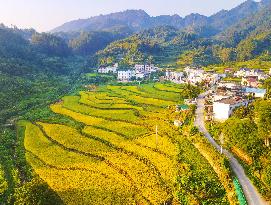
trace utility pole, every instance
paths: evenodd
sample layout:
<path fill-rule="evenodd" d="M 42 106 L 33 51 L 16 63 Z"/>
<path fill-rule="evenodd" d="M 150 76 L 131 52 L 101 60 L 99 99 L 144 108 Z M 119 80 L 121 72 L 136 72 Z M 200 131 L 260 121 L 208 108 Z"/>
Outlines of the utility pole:
<path fill-rule="evenodd" d="M 221 133 L 220 138 L 221 147 L 220 150 L 221 154 L 223 154 L 223 149 L 224 139 L 224 135 L 222 134 Z"/>
<path fill-rule="evenodd" d="M 156 150 L 158 147 L 158 126 L 156 124 Z"/>

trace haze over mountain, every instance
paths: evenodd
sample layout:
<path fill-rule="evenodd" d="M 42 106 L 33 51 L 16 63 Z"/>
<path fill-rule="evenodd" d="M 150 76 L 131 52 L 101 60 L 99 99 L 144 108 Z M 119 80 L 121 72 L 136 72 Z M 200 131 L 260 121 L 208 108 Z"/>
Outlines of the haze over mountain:
<path fill-rule="evenodd" d="M 173 26 L 179 29 L 203 27 L 207 27 L 213 31 L 218 32 L 234 24 L 241 19 L 245 18 L 254 13 L 258 11 L 263 7 L 269 4 L 271 0 L 264 0 L 260 2 L 256 2 L 251 0 L 246 1 L 237 7 L 230 10 L 229 11 L 223 10 L 209 17 L 198 14 L 191 14 L 183 18 L 176 14 L 171 16 L 169 15 L 164 15 L 153 17 L 149 15 L 143 10 L 126 10 L 126 11 L 92 17 L 88 19 L 81 19 L 68 22 L 56 28 L 51 31 L 53 33 L 61 32 L 100 31 L 110 31 L 121 28 L 125 28 L 129 29 L 134 32 L 159 26 Z"/>

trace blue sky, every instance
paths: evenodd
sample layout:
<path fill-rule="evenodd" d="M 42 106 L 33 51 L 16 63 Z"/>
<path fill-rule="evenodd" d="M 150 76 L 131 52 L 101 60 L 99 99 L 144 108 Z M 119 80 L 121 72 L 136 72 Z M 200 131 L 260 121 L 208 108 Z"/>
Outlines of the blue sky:
<path fill-rule="evenodd" d="M 39 31 L 47 31 L 68 21 L 81 18 L 86 18 L 101 14 L 106 14 L 118 11 L 122 11 L 128 9 L 143 9 L 152 16 L 155 16 L 163 14 L 178 14 L 182 17 L 191 13 L 198 13 L 206 15 L 210 15 L 222 9 L 230 9 L 245 1 L 243 0 L 0 0 L 0 22 L 1 22 L 8 26 L 15 25 L 21 28 L 33 28 Z"/>

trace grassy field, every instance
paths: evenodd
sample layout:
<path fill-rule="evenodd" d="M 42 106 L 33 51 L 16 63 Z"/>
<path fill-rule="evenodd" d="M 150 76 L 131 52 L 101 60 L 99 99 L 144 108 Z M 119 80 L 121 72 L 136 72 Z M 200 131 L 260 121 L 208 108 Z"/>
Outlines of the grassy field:
<path fill-rule="evenodd" d="M 47 121 L 31 122 L 23 122 L 25 129 L 25 138 L 24 142 L 27 160 L 36 172 L 52 189 L 56 191 L 65 204 L 159 204 L 235 204 L 229 202 L 227 190 L 221 182 L 220 178 L 210 163 L 182 132 L 173 126 L 173 122 L 180 114 L 175 112 L 174 106 L 183 102 L 182 85 L 162 84 L 157 83 L 138 86 L 103 86 L 92 92 L 80 92 L 78 96 L 66 96 L 58 103 L 51 105 L 51 110 L 55 113 L 66 117 L 73 121 L 83 124 L 82 127 L 72 127 L 67 124 Z M 156 136 L 156 126 L 158 126 L 158 133 Z"/>

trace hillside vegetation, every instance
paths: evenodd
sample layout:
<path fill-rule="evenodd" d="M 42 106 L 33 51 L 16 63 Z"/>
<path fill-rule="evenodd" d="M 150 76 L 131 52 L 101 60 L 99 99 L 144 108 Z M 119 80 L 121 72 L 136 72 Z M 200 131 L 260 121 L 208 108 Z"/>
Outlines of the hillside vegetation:
<path fill-rule="evenodd" d="M 125 64 L 132 64 L 143 61 L 155 63 L 163 67 L 183 67 L 191 65 L 204 66 L 215 64 L 226 64 L 230 62 L 241 62 L 255 59 L 259 59 L 263 61 L 270 61 L 270 49 L 271 45 L 270 38 L 270 1 L 262 2 L 262 6 L 254 12 L 249 12 L 237 20 L 233 24 L 226 26 L 218 32 L 212 32 L 212 23 L 207 23 L 206 25 L 193 28 L 180 29 L 175 26 L 163 26 L 147 29 L 122 40 L 114 42 L 107 46 L 104 50 L 97 53 L 96 57 L 99 60 L 95 63 L 109 64 L 113 61 L 120 61 Z M 234 9 L 236 11 L 241 8 L 243 12 L 248 11 L 250 7 L 255 7 L 254 1 L 248 1 Z M 228 12 L 219 12 L 216 16 L 224 16 Z M 234 12 L 231 11 L 233 16 L 229 18 L 234 18 Z M 218 21 L 213 19 L 213 23 Z"/>
<path fill-rule="evenodd" d="M 241 107 L 235 110 L 233 116 L 223 123 L 217 123 L 208 126 L 214 137 L 218 140 L 223 136 L 224 146 L 227 146 L 242 162 L 245 167 L 248 174 L 260 191 L 267 199 L 271 199 L 271 180 L 270 176 L 271 170 L 270 164 L 271 160 L 270 143 L 270 134 L 269 134 L 271 118 L 270 113 L 270 106 L 271 104 L 270 100 L 256 100 L 254 103 L 247 107 Z"/>

